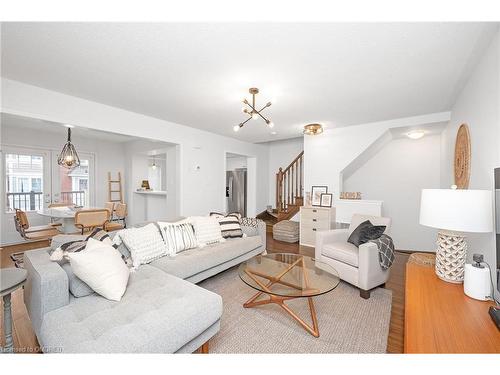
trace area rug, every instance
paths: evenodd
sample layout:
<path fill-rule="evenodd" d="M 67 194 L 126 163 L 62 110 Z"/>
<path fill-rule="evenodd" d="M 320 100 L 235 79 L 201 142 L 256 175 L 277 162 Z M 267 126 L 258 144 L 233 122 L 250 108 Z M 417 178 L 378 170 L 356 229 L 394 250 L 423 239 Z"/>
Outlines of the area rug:
<path fill-rule="evenodd" d="M 277 305 L 272 304 L 251 308 L 244 308 L 242 304 L 256 292 L 239 279 L 236 266 L 199 284 L 199 285 L 222 296 L 224 309 L 219 333 L 210 340 L 210 353 L 386 353 L 391 310 L 392 294 L 390 290 L 379 288 L 372 291 L 370 299 L 366 300 L 359 297 L 359 290 L 342 281 L 337 288 L 331 292 L 314 298 L 320 333 L 320 337 L 316 338 L 308 333 Z M 306 322 L 310 323 L 310 317 L 307 299 L 295 299 L 287 302 Z"/>

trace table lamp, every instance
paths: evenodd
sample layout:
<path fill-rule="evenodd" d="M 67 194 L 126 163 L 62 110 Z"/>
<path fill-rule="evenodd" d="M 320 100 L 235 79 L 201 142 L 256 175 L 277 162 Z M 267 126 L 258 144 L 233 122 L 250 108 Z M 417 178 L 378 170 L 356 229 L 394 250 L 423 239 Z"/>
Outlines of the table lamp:
<path fill-rule="evenodd" d="M 462 283 L 464 278 L 464 269 L 467 247 L 466 237 L 462 232 L 479 232 L 486 233 L 492 231 L 492 192 L 487 190 L 465 190 L 454 188 L 450 189 L 423 189 L 421 195 L 420 224 L 439 229 L 437 243 L 435 270 L 438 277 L 446 282 L 457 283 Z"/>

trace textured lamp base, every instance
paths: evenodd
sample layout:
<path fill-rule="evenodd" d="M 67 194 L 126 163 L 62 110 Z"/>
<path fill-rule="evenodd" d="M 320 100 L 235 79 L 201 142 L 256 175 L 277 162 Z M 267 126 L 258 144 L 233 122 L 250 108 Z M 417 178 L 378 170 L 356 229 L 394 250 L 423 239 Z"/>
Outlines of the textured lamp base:
<path fill-rule="evenodd" d="M 438 248 L 436 252 L 435 272 L 438 277 L 444 281 L 454 283 L 462 283 L 464 279 L 464 269 L 466 257 L 466 252 L 467 248 L 466 237 L 456 233 L 443 231 L 439 231 L 437 242 Z"/>

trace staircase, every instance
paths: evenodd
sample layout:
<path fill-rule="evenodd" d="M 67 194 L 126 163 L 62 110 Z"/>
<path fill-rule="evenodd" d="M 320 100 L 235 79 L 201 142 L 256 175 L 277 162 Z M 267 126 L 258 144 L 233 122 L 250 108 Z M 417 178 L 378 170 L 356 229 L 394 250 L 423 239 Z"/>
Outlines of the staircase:
<path fill-rule="evenodd" d="M 280 167 L 276 175 L 276 209 L 265 211 L 257 216 L 267 223 L 268 230 L 272 230 L 272 225 L 277 222 L 283 220 L 289 220 L 298 213 L 304 202 L 303 191 L 303 183 L 304 179 L 303 172 L 303 158 L 304 152 L 302 151 L 284 170 Z"/>

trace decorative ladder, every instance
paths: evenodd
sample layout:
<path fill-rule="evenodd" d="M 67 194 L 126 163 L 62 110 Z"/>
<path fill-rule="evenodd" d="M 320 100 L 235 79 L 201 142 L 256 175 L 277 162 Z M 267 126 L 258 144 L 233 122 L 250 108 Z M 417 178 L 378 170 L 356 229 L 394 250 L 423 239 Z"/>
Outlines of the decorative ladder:
<path fill-rule="evenodd" d="M 278 221 L 291 219 L 300 209 L 304 202 L 303 193 L 303 158 L 304 152 L 302 151 L 284 170 L 280 167 L 276 175 L 276 199 L 277 219 Z"/>
<path fill-rule="evenodd" d="M 108 172 L 108 201 L 111 202 L 118 202 L 123 203 L 122 182 L 121 176 L 121 172 L 118 172 L 118 178 L 115 180 L 112 179 L 111 172 Z"/>

